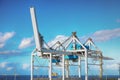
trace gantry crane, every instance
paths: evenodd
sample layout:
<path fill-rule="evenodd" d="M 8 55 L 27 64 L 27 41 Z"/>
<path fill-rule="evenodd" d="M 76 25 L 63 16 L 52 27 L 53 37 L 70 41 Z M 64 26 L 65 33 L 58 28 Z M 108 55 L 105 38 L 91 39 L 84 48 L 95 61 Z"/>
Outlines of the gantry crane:
<path fill-rule="evenodd" d="M 49 80 L 52 80 L 52 71 L 53 63 L 56 63 L 56 65 L 60 63 L 61 63 L 62 73 L 62 80 L 65 80 L 65 78 L 69 78 L 69 65 L 70 67 L 69 61 L 78 62 L 77 67 L 78 65 L 78 74 L 80 79 L 81 77 L 81 57 L 84 57 L 85 69 L 85 80 L 88 80 L 88 65 L 92 65 L 88 63 L 88 58 L 97 58 L 100 62 L 99 67 L 100 65 L 100 79 L 102 80 L 102 74 L 103 70 L 102 67 L 103 63 L 103 59 L 110 60 L 112 60 L 112 58 L 106 57 L 103 56 L 102 53 L 97 47 L 94 43 L 90 37 L 83 45 L 81 42 L 78 37 L 77 38 L 76 32 L 72 32 L 72 35 L 66 39 L 66 40 L 62 42 L 58 41 L 53 45 L 51 47 L 46 43 L 45 42 L 43 38 L 43 37 L 38 30 L 38 27 L 35 14 L 35 11 L 33 7 L 30 8 L 31 17 L 33 28 L 34 35 L 36 47 L 33 51 L 31 55 L 31 80 L 33 80 L 34 76 L 34 67 L 44 67 L 44 65 L 40 66 L 38 66 L 34 64 L 35 62 L 34 57 L 36 56 L 50 60 L 49 61 L 48 66 L 47 66 L 49 69 Z M 94 50 L 92 50 L 91 46 L 95 47 L 94 48 Z M 69 47 L 71 46 L 72 48 Z"/>

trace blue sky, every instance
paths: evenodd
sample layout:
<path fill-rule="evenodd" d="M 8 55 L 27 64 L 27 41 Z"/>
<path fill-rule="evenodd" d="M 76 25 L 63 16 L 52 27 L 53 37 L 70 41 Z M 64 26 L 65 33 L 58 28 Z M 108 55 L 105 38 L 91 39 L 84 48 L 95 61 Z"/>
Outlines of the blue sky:
<path fill-rule="evenodd" d="M 104 74 L 118 74 L 117 69 L 118 69 L 116 63 L 120 62 L 120 8 L 120 1 L 118 0 L 28 0 L 0 0 L 0 74 L 13 74 L 13 69 L 16 69 L 17 74 L 30 74 L 30 56 L 32 51 L 35 47 L 34 41 L 33 32 L 30 14 L 29 7 L 34 6 L 36 10 L 36 14 L 40 33 L 44 36 L 44 40 L 49 43 L 53 40 L 54 40 L 60 37 L 60 36 L 67 37 L 71 35 L 71 32 L 76 31 L 78 36 L 81 40 L 83 43 L 88 37 L 92 37 L 98 47 L 102 50 L 103 54 L 103 55 L 111 57 L 115 59 L 116 60 L 110 61 L 105 61 L 104 68 L 105 69 Z M 112 65 L 110 66 L 107 65 Z"/>

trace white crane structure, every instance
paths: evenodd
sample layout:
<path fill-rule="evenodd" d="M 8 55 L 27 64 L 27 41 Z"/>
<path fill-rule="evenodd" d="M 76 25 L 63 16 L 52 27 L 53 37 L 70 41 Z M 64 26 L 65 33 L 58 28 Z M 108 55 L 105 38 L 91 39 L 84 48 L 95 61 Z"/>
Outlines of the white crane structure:
<path fill-rule="evenodd" d="M 85 80 L 88 80 L 88 65 L 99 65 L 100 67 L 100 80 L 102 80 L 102 74 L 103 70 L 102 67 L 103 63 L 103 59 L 106 60 L 112 60 L 112 58 L 106 57 L 103 56 L 102 53 L 94 43 L 90 37 L 83 45 L 81 42 L 78 37 L 77 38 L 76 32 L 72 32 L 72 35 L 66 39 L 66 40 L 62 42 L 58 41 L 53 45 L 50 47 L 46 44 L 43 38 L 43 37 L 38 30 L 38 27 L 36 19 L 35 12 L 33 7 L 31 7 L 30 10 L 32 23 L 33 27 L 34 35 L 36 46 L 36 47 L 33 51 L 31 55 L 31 80 L 34 80 L 34 73 L 35 73 L 34 71 L 35 67 L 47 67 L 49 70 L 49 80 L 53 80 L 52 77 L 52 70 L 54 66 L 53 63 L 57 64 L 56 65 L 60 64 L 62 66 L 58 66 L 61 67 L 62 71 L 62 76 L 61 80 L 65 80 L 65 79 L 69 78 L 69 66 L 71 66 L 69 63 L 70 61 L 78 63 L 79 64 L 75 65 L 73 64 L 72 66 L 78 66 L 78 70 L 79 80 L 81 77 L 81 58 L 84 58 L 85 68 Z M 48 65 L 48 66 L 43 65 L 41 66 L 35 65 L 35 56 L 49 60 Z M 92 64 L 88 63 L 88 58 L 94 58 L 100 62 L 99 64 Z M 71 48 L 73 49 L 70 49 Z"/>

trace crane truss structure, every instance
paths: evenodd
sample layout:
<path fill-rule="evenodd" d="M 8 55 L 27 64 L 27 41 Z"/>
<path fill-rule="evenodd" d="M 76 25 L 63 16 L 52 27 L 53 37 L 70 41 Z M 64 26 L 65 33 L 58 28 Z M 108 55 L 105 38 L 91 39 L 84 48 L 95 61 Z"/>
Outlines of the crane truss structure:
<path fill-rule="evenodd" d="M 61 66 L 60 66 L 62 70 L 62 78 L 60 79 L 65 80 L 67 78 L 69 78 L 69 71 L 70 61 L 79 63 L 76 65 L 72 64 L 75 66 L 78 66 L 78 73 L 80 79 L 81 77 L 81 60 L 82 56 L 84 58 L 85 68 L 85 80 L 88 80 L 88 65 L 96 65 L 100 66 L 100 80 L 102 80 L 103 70 L 102 66 L 103 64 L 103 60 L 112 60 L 112 58 L 106 57 L 105 58 L 102 54 L 102 51 L 95 45 L 91 38 L 89 38 L 83 45 L 81 42 L 78 37 L 77 38 L 76 32 L 72 32 L 72 35 L 62 42 L 60 41 L 58 41 L 50 47 L 46 44 L 44 40 L 42 35 L 39 33 L 36 19 L 35 12 L 33 7 L 31 7 L 30 10 L 32 23 L 33 27 L 34 35 L 36 46 L 35 51 L 34 49 L 31 55 L 31 80 L 35 79 L 34 78 L 34 71 L 35 67 L 47 67 L 49 70 L 49 80 L 52 80 L 52 70 L 54 66 L 53 64 L 55 63 L 56 65 L 60 63 Z M 43 65 L 41 66 L 35 65 L 35 59 L 34 59 L 36 56 L 41 58 L 49 60 L 48 65 L 48 66 Z M 94 59 L 99 60 L 99 64 L 89 64 L 88 62 L 88 58 L 96 58 Z M 72 49 L 69 48 L 72 46 Z"/>

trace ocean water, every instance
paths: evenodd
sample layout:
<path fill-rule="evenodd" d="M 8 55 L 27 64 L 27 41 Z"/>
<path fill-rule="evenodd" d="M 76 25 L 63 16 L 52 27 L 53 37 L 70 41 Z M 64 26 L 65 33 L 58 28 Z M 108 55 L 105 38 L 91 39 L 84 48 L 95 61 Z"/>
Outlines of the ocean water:
<path fill-rule="evenodd" d="M 0 80 L 30 80 L 30 76 L 28 75 L 16 75 L 16 77 L 13 75 L 0 75 Z"/>
<path fill-rule="evenodd" d="M 0 80 L 30 80 L 30 75 L 16 75 L 16 77 L 13 75 L 0 75 Z M 118 80 L 118 76 L 116 75 L 111 75 L 107 76 L 103 76 L 103 80 Z M 89 76 L 89 80 L 100 80 L 98 78 L 100 77 L 96 76 Z M 47 78 L 49 76 L 45 75 L 43 76 L 34 76 L 34 78 L 40 77 L 41 78 Z M 84 77 L 85 76 L 82 76 L 82 80 L 85 80 Z M 79 77 L 77 76 L 71 76 L 71 77 L 75 78 L 73 77 Z M 56 79 L 56 80 L 58 79 L 57 78 L 58 77 L 54 77 L 52 78 L 56 78 Z M 59 77 L 61 76 L 57 76 Z"/>

